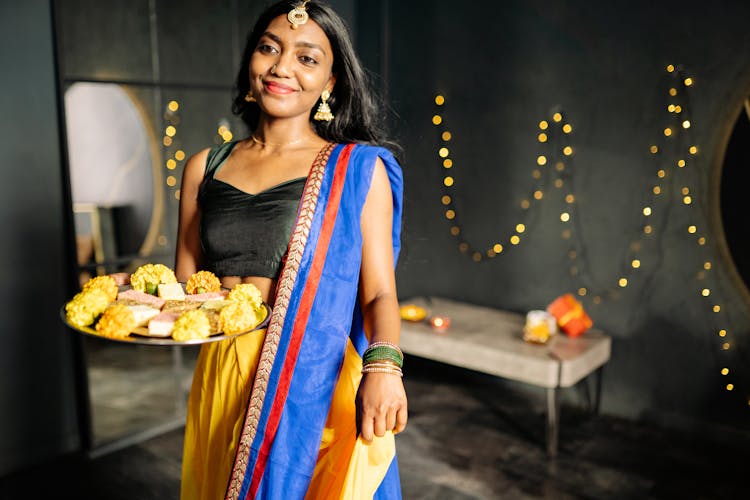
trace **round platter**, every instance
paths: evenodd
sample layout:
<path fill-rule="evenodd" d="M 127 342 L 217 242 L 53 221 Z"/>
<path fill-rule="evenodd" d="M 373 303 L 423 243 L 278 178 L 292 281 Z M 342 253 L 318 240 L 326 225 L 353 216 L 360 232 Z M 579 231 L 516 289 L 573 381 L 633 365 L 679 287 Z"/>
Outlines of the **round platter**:
<path fill-rule="evenodd" d="M 80 327 L 73 325 L 67 321 L 65 305 L 61 307 L 60 312 L 61 318 L 64 324 L 70 328 L 84 334 L 101 339 L 124 343 L 133 344 L 163 346 L 175 346 L 196 345 L 224 340 L 236 337 L 265 328 L 270 320 L 271 312 L 271 307 L 264 303 L 263 306 L 265 312 L 265 316 L 261 322 L 253 329 L 235 334 L 227 335 L 220 332 L 203 339 L 195 339 L 184 341 L 178 341 L 170 337 L 158 337 L 149 335 L 146 327 L 137 327 L 131 334 L 126 337 L 120 338 L 108 337 L 100 334 L 93 327 Z"/>

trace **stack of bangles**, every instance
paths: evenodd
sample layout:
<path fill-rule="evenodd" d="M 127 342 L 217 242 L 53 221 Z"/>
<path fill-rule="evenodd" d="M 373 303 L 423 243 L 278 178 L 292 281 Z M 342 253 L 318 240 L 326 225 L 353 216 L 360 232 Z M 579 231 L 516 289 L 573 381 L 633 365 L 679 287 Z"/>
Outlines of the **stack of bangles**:
<path fill-rule="evenodd" d="M 363 364 L 362 373 L 384 373 L 396 375 L 403 377 L 402 367 L 403 365 L 403 354 L 400 348 L 396 345 L 389 342 L 382 341 L 370 344 L 363 354 Z"/>

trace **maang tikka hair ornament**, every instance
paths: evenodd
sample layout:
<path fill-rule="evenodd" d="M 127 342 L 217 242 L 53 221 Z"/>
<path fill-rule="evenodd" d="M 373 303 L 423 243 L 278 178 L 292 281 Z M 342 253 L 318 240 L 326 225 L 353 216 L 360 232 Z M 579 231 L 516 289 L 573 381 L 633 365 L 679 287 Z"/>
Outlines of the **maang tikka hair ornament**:
<path fill-rule="evenodd" d="M 309 16 L 306 10 L 306 5 L 309 0 L 305 0 L 296 6 L 287 14 L 287 18 L 291 25 L 291 29 L 297 29 L 298 26 L 304 24 L 309 20 Z"/>
<path fill-rule="evenodd" d="M 331 111 L 330 107 L 327 102 L 330 97 L 330 92 L 327 90 L 323 90 L 321 97 L 321 102 L 313 118 L 317 121 L 324 121 L 329 122 L 333 120 L 334 116 Z"/>

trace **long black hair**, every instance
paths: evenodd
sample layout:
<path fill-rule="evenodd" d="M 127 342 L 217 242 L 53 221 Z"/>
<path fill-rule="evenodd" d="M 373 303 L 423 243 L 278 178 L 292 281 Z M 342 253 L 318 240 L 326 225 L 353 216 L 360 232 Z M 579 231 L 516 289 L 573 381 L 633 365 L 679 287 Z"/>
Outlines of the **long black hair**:
<path fill-rule="evenodd" d="M 342 19 L 327 5 L 318 1 L 306 3 L 306 10 L 310 19 L 319 25 L 329 40 L 333 53 L 333 64 L 332 71 L 336 78 L 336 83 L 328 103 L 336 119 L 329 122 L 313 120 L 315 109 L 311 110 L 310 121 L 317 134 L 328 141 L 342 143 L 362 143 L 385 146 L 398 150 L 398 146 L 388 138 L 385 127 L 387 109 L 371 86 L 370 80 L 354 50 L 348 28 Z M 268 7 L 260 16 L 248 36 L 236 82 L 232 112 L 241 117 L 251 132 L 257 127 L 261 110 L 255 102 L 246 102 L 245 97 L 250 89 L 249 62 L 260 38 L 272 20 L 280 15 L 284 15 L 300 4 L 301 0 L 283 0 Z"/>

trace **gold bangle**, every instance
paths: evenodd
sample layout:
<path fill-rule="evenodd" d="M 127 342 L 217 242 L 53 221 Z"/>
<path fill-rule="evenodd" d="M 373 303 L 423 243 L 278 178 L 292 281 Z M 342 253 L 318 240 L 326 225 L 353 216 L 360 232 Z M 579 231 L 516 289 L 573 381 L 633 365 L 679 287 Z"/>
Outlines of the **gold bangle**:
<path fill-rule="evenodd" d="M 404 373 L 400 368 L 388 365 L 380 364 L 376 364 L 374 365 L 370 365 L 363 367 L 362 372 L 365 373 L 374 369 L 381 370 L 387 370 L 399 373 Z"/>
<path fill-rule="evenodd" d="M 385 368 L 398 371 L 402 371 L 401 367 L 388 363 L 384 363 L 372 362 L 374 363 L 369 363 L 363 366 L 363 369 L 374 368 Z"/>
<path fill-rule="evenodd" d="M 400 369 L 401 368 L 398 364 L 393 361 L 385 359 L 380 360 L 380 359 L 376 360 L 372 360 L 364 363 L 363 367 L 369 366 L 380 365 L 386 365 L 392 367 L 398 368 Z"/>
<path fill-rule="evenodd" d="M 366 367 L 374 366 L 379 367 L 387 367 L 389 368 L 401 370 L 401 367 L 394 363 L 390 361 L 372 361 L 363 365 L 363 368 Z"/>
<path fill-rule="evenodd" d="M 368 373 L 384 373 L 396 375 L 403 377 L 403 374 L 400 370 L 396 370 L 391 368 L 376 368 L 372 367 L 370 368 L 363 368 L 362 372 L 363 374 Z"/>

